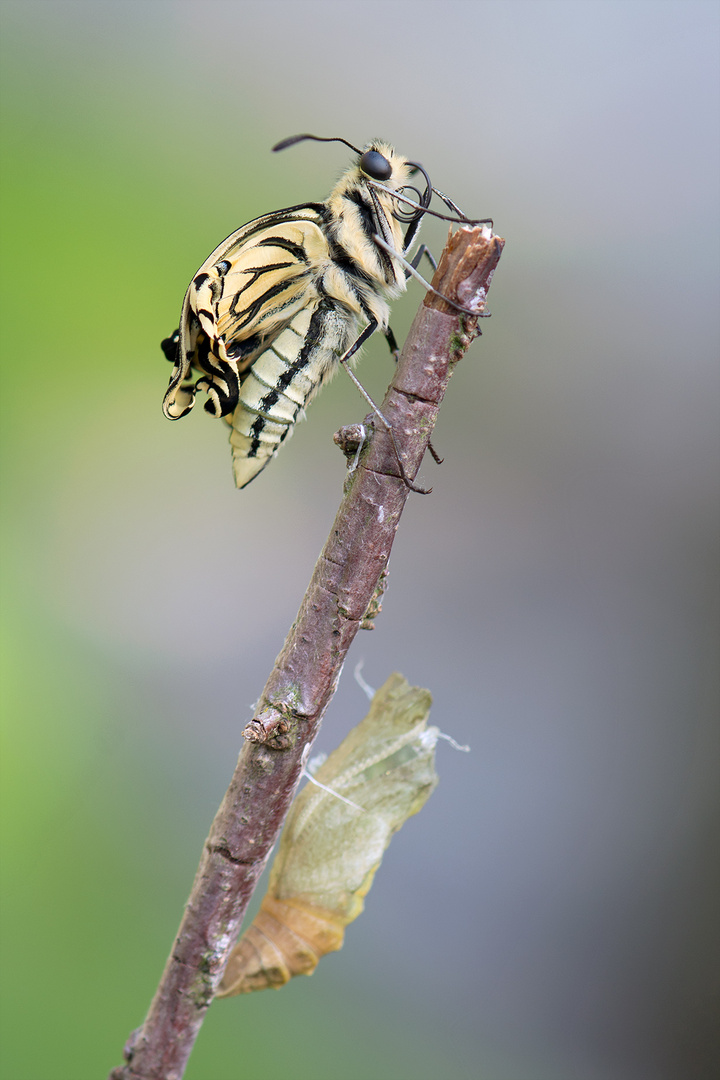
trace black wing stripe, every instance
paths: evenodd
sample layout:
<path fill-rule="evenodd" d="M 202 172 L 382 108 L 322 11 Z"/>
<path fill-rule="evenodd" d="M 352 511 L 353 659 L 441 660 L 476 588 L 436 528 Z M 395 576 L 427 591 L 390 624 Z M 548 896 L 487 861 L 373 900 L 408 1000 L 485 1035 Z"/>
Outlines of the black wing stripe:
<path fill-rule="evenodd" d="M 258 242 L 257 247 L 276 247 L 285 250 L 299 261 L 308 264 L 309 260 L 307 253 L 302 245 L 293 242 L 280 236 L 266 238 Z"/>
<path fill-rule="evenodd" d="M 239 324 L 241 328 L 254 319 L 261 309 L 274 298 L 294 287 L 307 276 L 304 272 L 291 278 L 286 279 L 272 286 L 263 293 L 248 307 L 242 312 L 237 312 L 237 306 L 246 290 L 254 283 L 255 279 L 236 293 L 230 306 L 229 311 L 231 315 L 244 315 Z"/>
<path fill-rule="evenodd" d="M 325 205 L 321 203 L 307 203 L 294 206 L 265 215 L 248 224 L 241 232 L 242 234 L 238 239 L 239 246 L 244 246 L 250 238 L 257 233 L 275 225 L 291 224 L 295 222 L 304 223 L 313 222 L 312 217 L 305 216 L 300 212 L 307 209 L 315 214 L 320 218 L 324 220 L 325 212 Z M 221 248 L 232 240 L 236 233 L 232 233 L 220 246 Z M 232 251 L 232 243 L 225 255 Z"/>
<path fill-rule="evenodd" d="M 254 275 L 251 284 L 265 273 L 277 270 L 286 269 L 293 266 L 294 262 L 282 262 L 262 265 L 257 267 L 243 267 L 241 273 L 250 273 Z"/>

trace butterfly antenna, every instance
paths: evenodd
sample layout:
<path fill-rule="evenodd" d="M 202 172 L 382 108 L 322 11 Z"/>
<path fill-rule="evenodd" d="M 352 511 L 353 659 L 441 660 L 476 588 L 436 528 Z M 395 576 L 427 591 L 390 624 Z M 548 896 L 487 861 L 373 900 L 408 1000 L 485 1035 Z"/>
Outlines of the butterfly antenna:
<path fill-rule="evenodd" d="M 298 143 L 305 140 L 312 140 L 322 142 L 340 142 L 347 146 L 358 154 L 362 153 L 359 149 L 341 137 L 319 137 L 312 134 L 303 133 L 289 137 L 281 141 L 272 147 L 272 152 L 278 152 Z"/>

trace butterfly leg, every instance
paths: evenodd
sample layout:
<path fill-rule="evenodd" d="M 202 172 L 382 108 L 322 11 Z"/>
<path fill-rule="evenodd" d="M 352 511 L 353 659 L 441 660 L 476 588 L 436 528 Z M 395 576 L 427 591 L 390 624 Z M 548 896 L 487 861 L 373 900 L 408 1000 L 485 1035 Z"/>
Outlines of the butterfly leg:
<path fill-rule="evenodd" d="M 392 330 L 389 326 L 384 333 L 384 334 L 392 355 L 396 363 L 399 361 L 400 350 L 396 339 Z"/>
<path fill-rule="evenodd" d="M 423 256 L 427 258 L 433 270 L 436 271 L 438 265 L 434 257 L 429 249 L 425 244 L 421 244 L 414 256 L 410 261 L 409 265 L 416 271 Z M 411 276 L 410 271 L 406 270 L 406 278 Z"/>
<path fill-rule="evenodd" d="M 445 296 L 437 290 L 419 274 L 413 262 L 406 260 L 403 255 L 396 251 L 379 236 L 375 234 L 372 239 L 379 247 L 401 263 L 405 268 L 406 278 L 412 276 L 421 283 L 428 292 L 438 297 L 451 307 L 462 314 L 469 315 L 475 318 L 482 318 L 489 317 L 489 313 L 466 308 Z"/>
<path fill-rule="evenodd" d="M 390 437 L 395 455 L 403 482 L 410 490 L 422 494 L 429 494 L 432 489 L 424 489 L 414 484 L 407 475 L 401 458 L 392 427 L 355 375 L 348 363 L 351 358 L 376 330 L 378 325 L 377 321 L 373 319 L 363 331 L 355 342 L 340 359 L 340 363 L 358 390 L 370 406 L 375 414 Z M 391 340 L 395 340 L 393 335 Z"/>
<path fill-rule="evenodd" d="M 395 362 L 398 363 L 399 359 L 399 346 L 392 330 L 389 326 L 385 332 L 385 336 Z M 430 440 L 428 443 L 428 449 L 436 464 L 442 464 L 444 459 L 439 456 Z M 425 252 L 433 265 L 436 265 L 433 258 L 425 248 Z"/>

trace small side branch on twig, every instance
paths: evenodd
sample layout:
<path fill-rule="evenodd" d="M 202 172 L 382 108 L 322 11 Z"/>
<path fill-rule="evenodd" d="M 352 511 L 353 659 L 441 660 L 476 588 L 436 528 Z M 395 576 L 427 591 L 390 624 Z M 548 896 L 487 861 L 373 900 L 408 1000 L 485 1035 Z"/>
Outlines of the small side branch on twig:
<path fill-rule="evenodd" d="M 394 440 L 379 426 L 350 455 L 357 460 L 346 481 L 344 497 L 296 619 L 261 696 L 255 715 L 243 732 L 245 739 L 233 778 L 212 825 L 177 936 L 143 1026 L 132 1035 L 125 1050 L 126 1064 L 111 1071 L 110 1080 L 179 1080 L 240 929 L 246 907 L 280 831 L 302 773 L 304 760 L 335 690 L 345 656 L 358 629 L 373 615 L 372 603 L 385 570 L 409 488 L 399 474 L 396 449 L 411 480 L 417 475 L 453 368 L 477 333 L 477 317 L 462 316 L 436 295 L 428 294 L 414 321 L 381 410 L 392 425 Z M 482 316 L 487 291 L 505 242 L 485 229 L 463 227 L 449 238 L 432 285 L 434 289 Z"/>

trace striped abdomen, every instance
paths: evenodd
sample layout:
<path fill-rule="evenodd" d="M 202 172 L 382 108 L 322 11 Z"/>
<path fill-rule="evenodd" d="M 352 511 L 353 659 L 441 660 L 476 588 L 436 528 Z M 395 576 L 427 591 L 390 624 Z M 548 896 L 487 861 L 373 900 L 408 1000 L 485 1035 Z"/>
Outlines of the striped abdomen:
<path fill-rule="evenodd" d="M 242 382 L 238 404 L 231 417 L 225 417 L 232 429 L 230 439 L 233 455 L 233 470 L 238 488 L 244 487 L 267 465 L 289 434 L 304 408 L 327 379 L 335 373 L 339 360 L 356 336 L 356 317 L 328 299 L 321 299 L 297 313 L 267 349 L 255 360 Z"/>

